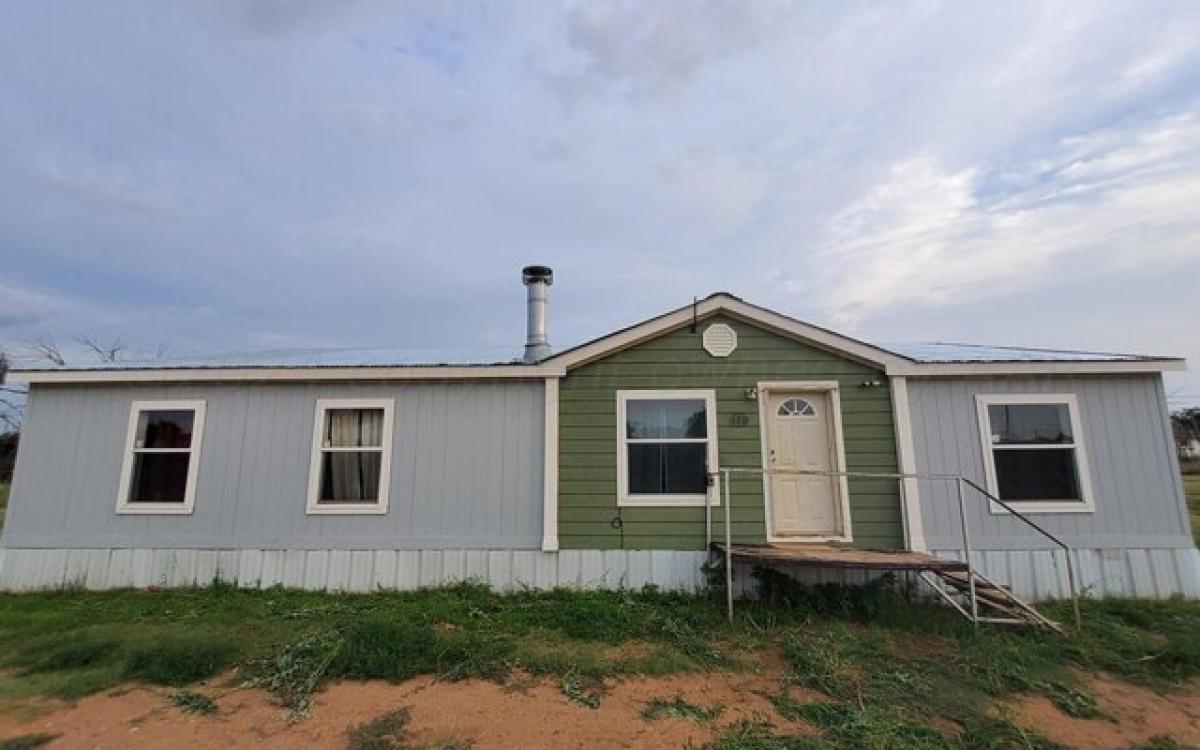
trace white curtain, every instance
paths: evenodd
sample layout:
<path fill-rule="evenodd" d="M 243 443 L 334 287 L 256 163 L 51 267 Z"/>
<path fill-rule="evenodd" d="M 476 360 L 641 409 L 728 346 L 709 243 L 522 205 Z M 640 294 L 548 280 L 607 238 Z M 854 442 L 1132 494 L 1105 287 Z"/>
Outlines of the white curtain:
<path fill-rule="evenodd" d="M 326 447 L 335 447 L 382 446 L 383 409 L 334 409 L 327 412 L 325 442 Z"/>
<path fill-rule="evenodd" d="M 323 456 L 323 477 L 321 498 L 323 502 L 368 502 L 378 500 L 381 457 L 381 450 L 368 449 L 360 451 L 326 451 Z M 355 447 L 377 448 L 382 446 L 383 409 L 337 409 L 326 413 L 325 446 L 338 448 Z"/>

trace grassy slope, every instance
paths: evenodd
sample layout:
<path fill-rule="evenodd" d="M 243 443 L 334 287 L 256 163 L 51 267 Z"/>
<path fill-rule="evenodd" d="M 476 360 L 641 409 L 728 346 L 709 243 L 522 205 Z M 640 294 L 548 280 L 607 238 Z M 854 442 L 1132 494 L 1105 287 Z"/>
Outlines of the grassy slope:
<path fill-rule="evenodd" d="M 717 602 L 655 593 L 551 593 L 496 596 L 474 586 L 421 592 L 346 596 L 290 591 L 246 591 L 224 587 L 156 592 L 56 593 L 0 596 L 0 664 L 14 671 L 0 681 L 0 705 L 40 694 L 72 698 L 130 680 L 176 685 L 202 679 L 236 665 L 295 709 L 304 711 L 311 688 L 330 678 L 402 680 L 422 672 L 453 679 L 475 676 L 501 680 L 515 667 L 559 679 L 564 697 L 586 706 L 603 699 L 604 677 L 745 668 L 756 651 L 781 648 L 792 668 L 791 680 L 826 694 L 827 702 L 799 704 L 789 698 L 783 683 L 774 699 L 780 714 L 798 716 L 821 728 L 823 747 L 1049 747 L 1040 740 L 987 712 L 995 698 L 1025 691 L 1045 694 L 1074 715 L 1089 715 L 1095 705 L 1074 681 L 1069 667 L 1106 671 L 1165 690 L 1200 671 L 1200 605 L 1182 602 L 1087 602 L 1084 632 L 1066 639 L 1042 633 L 973 629 L 943 608 L 900 601 L 880 590 L 825 590 L 818 595 L 779 587 L 776 604 L 745 604 L 733 626 L 725 623 Z M 775 736 L 769 726 L 745 724 L 731 730 L 723 747 L 805 747 L 807 741 Z M 963 729 L 957 738 L 927 725 L 931 707 Z"/>

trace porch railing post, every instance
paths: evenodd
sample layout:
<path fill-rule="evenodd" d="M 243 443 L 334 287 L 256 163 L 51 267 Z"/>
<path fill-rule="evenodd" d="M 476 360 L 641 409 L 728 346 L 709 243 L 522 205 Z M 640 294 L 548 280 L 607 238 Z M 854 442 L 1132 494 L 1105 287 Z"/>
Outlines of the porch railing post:
<path fill-rule="evenodd" d="M 732 556 L 732 543 L 730 498 L 730 472 L 727 467 L 723 472 L 724 495 L 723 502 L 724 506 L 725 560 L 726 582 L 727 615 L 729 622 L 733 622 L 734 610 Z"/>
<path fill-rule="evenodd" d="M 977 628 L 979 623 L 978 605 L 975 574 L 971 556 L 971 549 L 963 481 L 962 477 L 956 477 L 957 497 L 960 515 L 963 547 L 965 559 L 967 567 L 969 594 L 971 609 L 971 619 Z"/>

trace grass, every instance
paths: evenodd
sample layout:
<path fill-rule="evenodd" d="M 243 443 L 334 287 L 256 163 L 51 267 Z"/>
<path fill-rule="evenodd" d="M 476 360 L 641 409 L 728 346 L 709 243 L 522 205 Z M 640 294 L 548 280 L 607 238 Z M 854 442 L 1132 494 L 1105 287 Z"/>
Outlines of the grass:
<path fill-rule="evenodd" d="M 0 666 L 12 671 L 0 682 L 0 703 L 47 695 L 73 699 L 132 679 L 179 687 L 235 669 L 300 715 L 308 710 L 313 692 L 332 679 L 404 680 L 421 673 L 451 680 L 475 677 L 503 682 L 514 669 L 556 679 L 565 697 L 585 708 L 602 704 L 605 678 L 633 674 L 660 675 L 746 668 L 758 650 L 780 649 L 790 670 L 773 702 L 780 713 L 818 728 L 820 738 L 783 736 L 754 722 L 733 725 L 711 747 L 729 748 L 818 747 L 1053 747 L 1042 739 L 995 716 L 988 707 L 1015 694 L 1043 694 L 1072 716 L 1098 716 L 1095 700 L 1076 679 L 1076 670 L 1108 672 L 1135 683 L 1165 691 L 1200 673 L 1200 604 L 1181 601 L 1083 601 L 1084 631 L 1065 638 L 1048 633 L 972 627 L 942 606 L 908 601 L 886 587 L 800 589 L 772 581 L 767 600 L 741 605 L 736 623 L 725 623 L 722 608 L 708 599 L 655 592 L 532 592 L 498 595 L 470 585 L 416 592 L 343 595 L 284 590 L 251 591 L 226 586 L 181 590 L 0 594 Z M 646 705 L 645 719 L 672 717 L 706 721 L 720 710 L 665 696 Z M 800 685 L 825 696 L 817 702 L 800 703 L 789 696 L 788 685 Z M 1048 614 L 1067 622 L 1067 613 L 1052 605 Z M 937 706 L 937 725 L 929 725 L 931 705 Z"/>
<path fill-rule="evenodd" d="M 1194 538 L 1200 539 L 1200 469 L 1196 469 L 1196 473 L 1184 473 L 1182 478 L 1191 518 Z"/>

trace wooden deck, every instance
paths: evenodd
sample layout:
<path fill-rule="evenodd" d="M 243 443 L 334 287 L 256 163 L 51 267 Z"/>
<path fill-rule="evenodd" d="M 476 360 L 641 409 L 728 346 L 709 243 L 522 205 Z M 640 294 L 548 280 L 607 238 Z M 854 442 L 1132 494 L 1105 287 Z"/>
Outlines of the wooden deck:
<path fill-rule="evenodd" d="M 888 571 L 922 571 L 943 572 L 966 571 L 968 566 L 962 562 L 909 551 L 879 551 L 845 548 L 816 544 L 736 545 L 729 547 L 734 561 L 757 561 L 783 563 L 819 568 L 834 568 Z M 714 543 L 712 548 L 724 553 L 725 544 Z"/>

